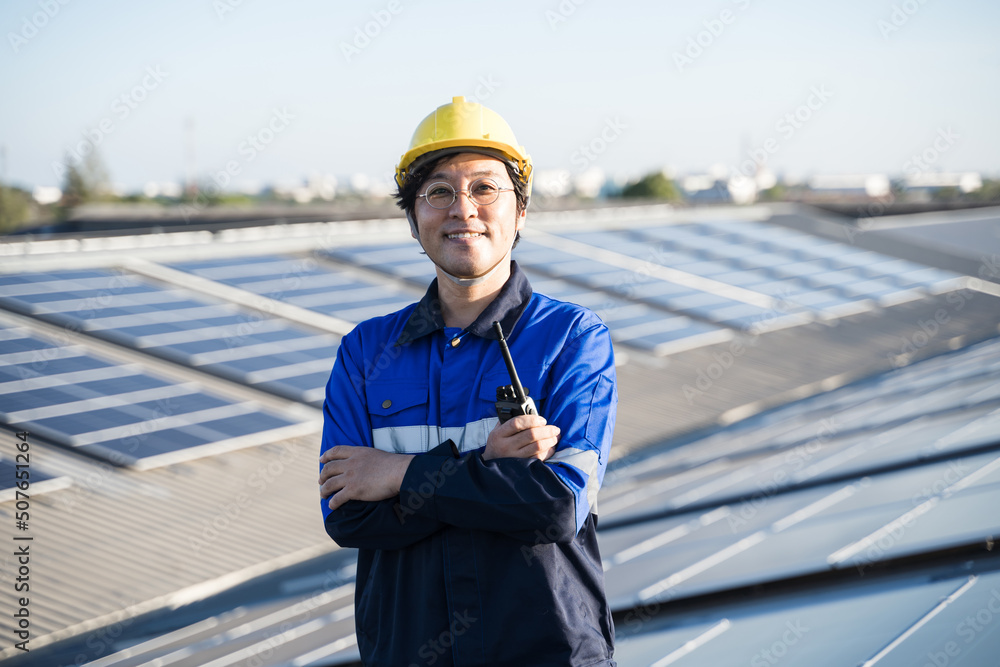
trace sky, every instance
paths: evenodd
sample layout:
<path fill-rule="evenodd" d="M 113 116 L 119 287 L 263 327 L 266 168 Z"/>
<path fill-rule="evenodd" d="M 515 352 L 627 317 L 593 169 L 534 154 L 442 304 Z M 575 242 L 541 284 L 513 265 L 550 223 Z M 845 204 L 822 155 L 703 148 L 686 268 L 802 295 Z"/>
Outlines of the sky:
<path fill-rule="evenodd" d="M 501 113 L 540 169 L 599 170 L 619 179 L 666 167 L 690 174 L 720 165 L 737 171 L 749 158 L 785 175 L 975 171 L 1000 177 L 1000 3 L 984 0 L 848 0 L 833 2 L 778 0 L 715 0 L 708 2 L 614 0 L 509 0 L 499 3 L 417 0 L 316 1 L 312 0 L 184 0 L 132 3 L 103 0 L 5 0 L 0 6 L 0 180 L 26 187 L 59 185 L 62 165 L 95 147 L 115 183 L 132 190 L 148 182 L 182 182 L 192 165 L 197 176 L 231 184 L 294 183 L 313 174 L 364 175 L 386 182 L 421 118 L 462 94 Z"/>

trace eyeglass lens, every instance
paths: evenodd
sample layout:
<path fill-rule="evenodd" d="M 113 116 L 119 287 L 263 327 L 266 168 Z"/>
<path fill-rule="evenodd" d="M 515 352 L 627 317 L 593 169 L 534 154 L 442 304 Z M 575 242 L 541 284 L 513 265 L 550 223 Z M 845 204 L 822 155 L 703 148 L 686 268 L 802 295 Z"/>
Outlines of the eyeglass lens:
<path fill-rule="evenodd" d="M 497 199 L 501 190 L 498 184 L 493 179 L 486 178 L 477 180 L 470 184 L 469 188 L 466 192 L 472 202 L 478 205 L 488 205 L 494 203 Z M 429 205 L 435 208 L 441 209 L 450 207 L 457 197 L 457 193 L 453 186 L 444 182 L 430 184 L 424 196 Z"/>

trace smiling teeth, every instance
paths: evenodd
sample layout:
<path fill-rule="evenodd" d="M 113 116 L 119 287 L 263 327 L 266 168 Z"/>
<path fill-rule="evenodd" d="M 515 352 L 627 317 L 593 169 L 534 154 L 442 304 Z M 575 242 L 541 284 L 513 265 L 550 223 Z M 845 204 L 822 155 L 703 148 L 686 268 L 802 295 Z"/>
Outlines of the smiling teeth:
<path fill-rule="evenodd" d="M 446 237 L 450 239 L 467 238 L 473 238 L 481 236 L 481 233 L 461 233 L 457 234 L 450 234 Z"/>

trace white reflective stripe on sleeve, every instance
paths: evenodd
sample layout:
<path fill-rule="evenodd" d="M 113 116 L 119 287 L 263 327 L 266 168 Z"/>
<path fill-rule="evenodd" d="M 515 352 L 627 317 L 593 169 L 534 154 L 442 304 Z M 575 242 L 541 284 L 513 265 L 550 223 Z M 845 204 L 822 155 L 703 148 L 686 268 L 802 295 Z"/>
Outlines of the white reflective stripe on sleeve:
<path fill-rule="evenodd" d="M 415 454 L 427 452 L 450 438 L 461 452 L 468 452 L 485 446 L 489 434 L 499 421 L 496 417 L 482 419 L 459 427 L 442 427 L 430 425 L 419 425 L 386 427 L 373 429 L 373 443 L 375 448 L 392 453 Z"/>
<path fill-rule="evenodd" d="M 387 427 L 373 429 L 373 444 L 375 448 L 389 453 L 412 454 L 421 453 L 428 450 L 429 432 L 434 427 L 423 425 Z"/>
<path fill-rule="evenodd" d="M 591 513 L 597 514 L 598 479 L 597 474 L 599 463 L 598 451 L 589 449 L 585 450 L 571 447 L 557 451 L 546 463 L 565 463 L 571 465 L 580 470 L 587 476 L 587 500 Z"/>

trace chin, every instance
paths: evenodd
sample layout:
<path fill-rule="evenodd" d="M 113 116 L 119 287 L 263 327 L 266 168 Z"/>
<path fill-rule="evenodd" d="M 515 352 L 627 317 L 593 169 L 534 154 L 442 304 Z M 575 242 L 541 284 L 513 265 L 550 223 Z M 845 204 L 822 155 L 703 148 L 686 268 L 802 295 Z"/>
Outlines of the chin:
<path fill-rule="evenodd" d="M 478 261 L 470 261 L 471 258 L 458 258 L 450 262 L 446 261 L 441 265 L 451 274 L 460 277 L 473 277 L 481 274 L 488 270 L 490 265 L 486 262 Z"/>
<path fill-rule="evenodd" d="M 486 271 L 477 271 L 464 267 L 445 267 L 445 270 L 453 276 L 463 279 L 469 279 L 474 278 Z"/>

